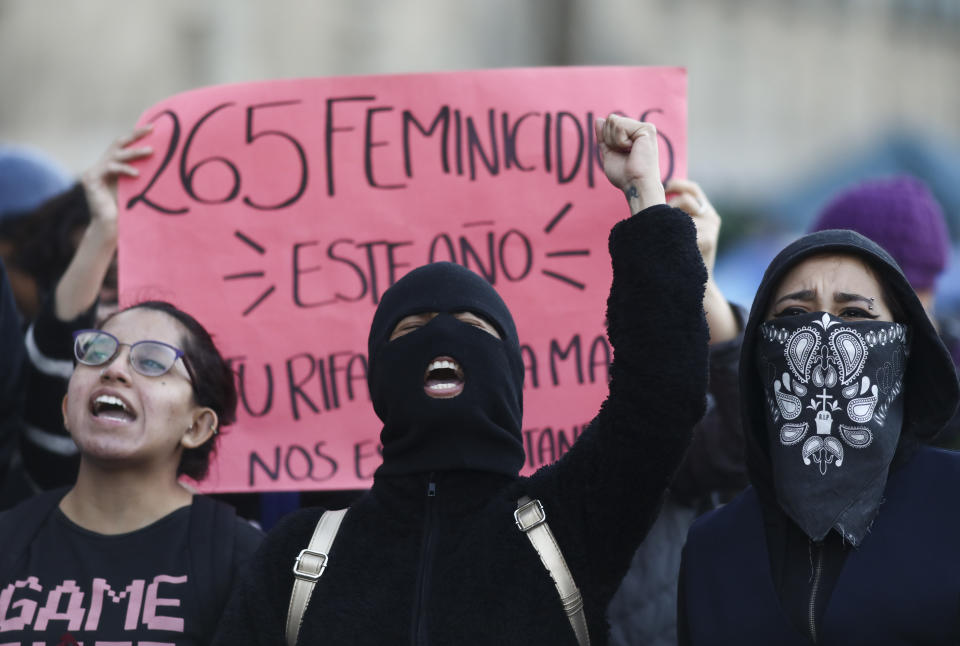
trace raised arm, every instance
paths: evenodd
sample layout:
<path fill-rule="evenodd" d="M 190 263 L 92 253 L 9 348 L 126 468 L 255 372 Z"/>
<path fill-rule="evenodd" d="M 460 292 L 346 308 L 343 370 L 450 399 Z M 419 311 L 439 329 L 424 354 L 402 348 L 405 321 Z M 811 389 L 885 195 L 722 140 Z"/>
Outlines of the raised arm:
<path fill-rule="evenodd" d="M 738 374 L 739 352 L 742 341 L 742 323 L 746 318 L 746 312 L 736 308 L 727 301 L 714 277 L 714 267 L 721 223 L 721 218 L 700 186 L 695 182 L 684 179 L 673 179 L 665 186 L 669 205 L 682 210 L 690 216 L 697 229 L 697 243 L 707 271 L 707 280 L 703 304 L 710 335 L 710 367 L 707 410 L 701 422 L 695 427 L 691 444 L 671 485 L 672 494 L 687 505 L 700 506 L 704 499 L 716 493 L 722 498 L 730 496 L 746 486 L 747 480 L 744 459 L 744 445 L 739 408 L 739 389 Z"/>
<path fill-rule="evenodd" d="M 732 307 L 727 301 L 714 277 L 714 268 L 721 224 L 721 218 L 697 182 L 684 179 L 673 179 L 665 186 L 669 197 L 667 204 L 684 211 L 690 216 L 696 227 L 697 233 L 697 242 L 707 273 L 707 280 L 703 303 L 708 325 L 711 346 L 733 340 L 738 334 L 740 327 Z"/>
<path fill-rule="evenodd" d="M 90 221 L 67 269 L 58 282 L 55 292 L 55 314 L 62 321 L 70 321 L 89 309 L 96 302 L 117 247 L 117 219 L 116 186 L 119 175 L 136 177 L 140 172 L 128 162 L 152 155 L 152 147 L 127 147 L 152 130 L 152 126 L 143 126 L 113 142 L 95 164 L 82 175 L 81 181 L 90 215 Z"/>
<path fill-rule="evenodd" d="M 617 224 L 611 232 L 609 245 L 613 269 L 613 280 L 607 303 L 608 336 L 614 349 L 608 396 L 597 416 L 570 451 L 557 463 L 538 472 L 526 484 L 531 494 L 544 501 L 550 522 L 582 588 L 590 591 L 584 597 L 606 603 L 628 566 L 632 554 L 656 516 L 663 495 L 689 441 L 691 430 L 704 412 L 707 377 L 707 328 L 702 308 L 706 272 L 697 247 L 695 226 L 688 215 L 665 204 L 657 159 L 657 140 L 654 126 L 611 115 L 596 127 L 605 173 L 614 186 L 623 191 L 635 215 Z M 587 612 L 604 612 L 605 606 Z"/>

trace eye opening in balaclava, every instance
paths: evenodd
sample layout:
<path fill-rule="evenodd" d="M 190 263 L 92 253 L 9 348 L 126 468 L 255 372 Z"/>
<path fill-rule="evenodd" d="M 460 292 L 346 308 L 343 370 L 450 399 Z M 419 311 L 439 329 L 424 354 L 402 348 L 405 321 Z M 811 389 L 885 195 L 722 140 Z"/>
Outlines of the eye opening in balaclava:
<path fill-rule="evenodd" d="M 393 325 L 388 342 L 422 327 L 440 312 L 423 311 L 406 314 Z M 486 331 L 502 341 L 504 337 L 504 332 L 497 324 L 482 313 L 468 310 L 449 312 L 457 319 Z M 408 324 L 404 322 L 408 319 L 413 319 Z M 405 329 L 401 330 L 401 324 Z"/>
<path fill-rule="evenodd" d="M 521 435 L 523 369 L 515 327 L 508 308 L 490 284 L 478 275 L 453 263 L 435 263 L 413 270 L 385 292 L 373 320 L 370 333 L 368 385 L 376 413 L 385 424 L 381 433 L 384 462 L 378 473 L 395 474 L 457 469 L 471 469 L 516 475 L 524 459 Z M 463 391 L 451 398 L 432 398 L 425 393 L 425 372 L 432 360 L 446 356 L 455 360 L 465 376 Z M 437 315 L 412 331 L 389 340 L 395 326 L 407 316 L 434 311 Z M 471 312 L 490 322 L 503 335 L 502 339 L 457 318 L 455 312 Z"/>

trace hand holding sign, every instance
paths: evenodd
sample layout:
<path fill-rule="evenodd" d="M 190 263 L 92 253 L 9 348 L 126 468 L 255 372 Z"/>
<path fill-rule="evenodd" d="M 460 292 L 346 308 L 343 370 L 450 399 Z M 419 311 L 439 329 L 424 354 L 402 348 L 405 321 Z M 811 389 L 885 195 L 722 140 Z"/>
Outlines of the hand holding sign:
<path fill-rule="evenodd" d="M 117 206 L 116 199 L 117 181 L 119 176 L 138 177 L 139 171 L 129 163 L 152 155 L 153 150 L 151 146 L 128 147 L 154 130 L 151 124 L 136 128 L 128 135 L 118 138 L 110 145 L 97 162 L 84 172 L 80 179 L 91 214 L 91 225 L 110 230 L 115 238 L 116 234 Z"/>
<path fill-rule="evenodd" d="M 667 203 L 686 212 L 692 217 L 697 229 L 697 243 L 708 273 L 708 278 L 712 280 L 721 221 L 720 217 L 700 186 L 695 182 L 684 179 L 673 179 L 667 183 L 666 190 L 670 197 Z"/>
<path fill-rule="evenodd" d="M 596 119 L 595 130 L 605 173 L 612 184 L 623 191 L 627 197 L 632 212 L 636 213 L 652 205 L 665 203 L 665 199 L 658 161 L 658 144 L 656 127 L 652 124 L 612 114 L 605 119 Z"/>
<path fill-rule="evenodd" d="M 714 279 L 714 268 L 721 218 L 699 185 L 693 181 L 681 179 L 672 179 L 666 183 L 666 190 L 671 196 L 668 201 L 669 205 L 687 212 L 694 221 L 697 231 L 697 242 L 708 276 L 703 304 L 707 317 L 711 344 L 730 340 L 737 336 L 740 325 L 731 307 Z"/>
<path fill-rule="evenodd" d="M 116 281 L 111 269 L 118 242 L 118 208 L 116 200 L 117 183 L 120 176 L 136 178 L 140 172 L 130 163 L 151 156 L 151 146 L 130 147 L 153 130 L 151 126 L 135 128 L 131 133 L 115 140 L 94 164 L 83 173 L 80 179 L 90 214 L 90 221 L 68 266 L 58 282 L 55 292 L 55 312 L 62 322 L 72 320 L 88 309 L 99 298 L 98 316 L 104 316 L 116 302 Z"/>

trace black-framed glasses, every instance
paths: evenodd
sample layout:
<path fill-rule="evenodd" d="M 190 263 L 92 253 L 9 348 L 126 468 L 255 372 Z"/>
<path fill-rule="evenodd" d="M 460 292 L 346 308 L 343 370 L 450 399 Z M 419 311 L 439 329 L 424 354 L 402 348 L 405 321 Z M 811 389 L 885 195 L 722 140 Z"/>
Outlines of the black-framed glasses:
<path fill-rule="evenodd" d="M 154 377 L 163 375 L 171 369 L 178 358 L 182 357 L 192 383 L 192 373 L 183 351 L 167 343 L 151 340 L 144 340 L 129 344 L 122 343 L 114 336 L 102 330 L 88 329 L 74 332 L 74 354 L 77 361 L 88 366 L 102 366 L 113 360 L 120 351 L 121 346 L 128 346 L 130 350 L 128 356 L 129 362 L 136 372 L 146 376 Z"/>

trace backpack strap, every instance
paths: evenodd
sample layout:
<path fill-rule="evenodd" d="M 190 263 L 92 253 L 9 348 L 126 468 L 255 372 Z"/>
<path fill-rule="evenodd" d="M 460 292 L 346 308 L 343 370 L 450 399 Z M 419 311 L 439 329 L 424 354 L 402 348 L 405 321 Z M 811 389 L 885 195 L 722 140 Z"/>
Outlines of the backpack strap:
<path fill-rule="evenodd" d="M 16 567 L 21 563 L 25 553 L 39 531 L 50 515 L 57 507 L 70 488 L 64 487 L 42 493 L 29 499 L 10 509 L 0 512 L 0 544 L 3 548 L 0 552 L 0 582 L 10 580 Z"/>
<path fill-rule="evenodd" d="M 540 501 L 523 495 L 518 501 L 518 507 L 514 513 L 514 519 L 517 526 L 528 538 L 554 582 L 561 599 L 566 614 L 574 631 L 579 646 L 590 646 L 590 640 L 584 610 L 582 597 L 551 530 L 547 524 L 545 511 Z"/>
<path fill-rule="evenodd" d="M 189 523 L 190 567 L 194 577 L 193 586 L 199 603 L 211 612 L 200 613 L 203 623 L 200 634 L 213 636 L 221 613 L 226 604 L 234 574 L 234 561 L 237 521 L 235 509 L 231 506 L 203 495 L 195 495 L 191 504 Z"/>
<path fill-rule="evenodd" d="M 296 559 L 293 569 L 295 577 L 287 615 L 285 634 L 287 646 L 295 646 L 304 615 L 316 582 L 324 572 L 329 560 L 328 555 L 347 509 L 324 512 L 316 526 L 307 548 L 301 550 Z"/>

